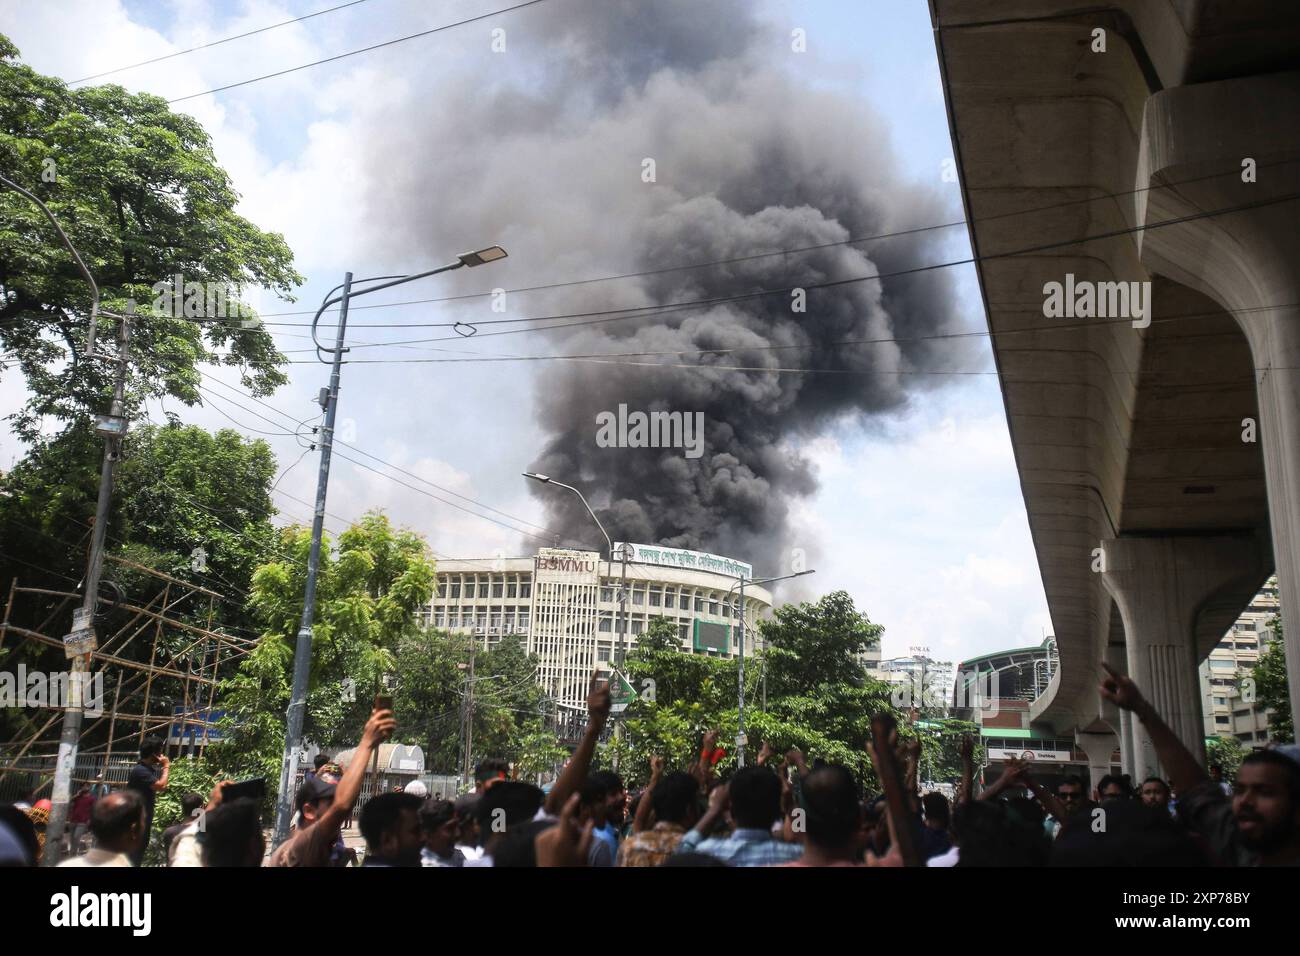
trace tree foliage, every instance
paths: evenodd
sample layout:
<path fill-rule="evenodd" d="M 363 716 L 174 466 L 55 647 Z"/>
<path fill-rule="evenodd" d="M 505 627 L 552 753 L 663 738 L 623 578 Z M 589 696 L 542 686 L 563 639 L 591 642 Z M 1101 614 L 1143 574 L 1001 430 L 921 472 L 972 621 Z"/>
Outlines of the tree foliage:
<path fill-rule="evenodd" d="M 779 753 L 796 746 L 812 758 L 849 766 L 871 785 L 874 781 L 866 750 L 872 715 L 883 710 L 892 712 L 889 685 L 870 676 L 863 653 L 877 642 L 883 629 L 856 610 L 848 593 L 835 591 L 814 602 L 777 607 L 772 620 L 759 623 L 760 644 L 766 649 L 745 663 L 747 754 L 752 762 L 763 740 Z M 720 728 L 720 742 L 730 752 L 720 768 L 734 765 L 733 741 L 740 726 L 737 707 L 740 661 L 681 652 L 671 623 L 656 619 L 628 658 L 627 677 L 641 695 L 626 711 L 627 740 L 610 750 L 605 759 L 608 764 L 616 751 L 631 780 L 643 781 L 650 754 L 664 755 L 671 767 L 690 764 L 705 729 Z M 644 691 L 653 686 L 653 701 Z"/>
<path fill-rule="evenodd" d="M 22 65 L 15 45 L 0 34 L 0 172 L 42 199 L 55 215 L 100 286 L 104 307 L 120 312 L 137 303 L 132 335 L 131 406 L 147 395 L 198 404 L 198 366 L 211 363 L 235 367 L 245 387 L 264 395 L 286 380 L 278 365 L 284 360 L 266 329 L 207 315 L 204 321 L 154 314 L 155 285 L 180 274 L 184 282 L 246 289 L 266 288 L 285 300 L 303 278 L 292 268 L 292 254 L 280 235 L 263 231 L 234 211 L 239 198 L 226 172 L 218 166 L 208 134 L 194 117 L 172 112 L 164 99 L 111 85 L 74 88 Z M 32 445 L 41 444 L 43 416 L 67 424 L 103 409 L 111 392 L 111 366 L 81 358 L 92 293 L 42 211 L 21 194 L 0 187 L 0 351 L 10 353 L 30 392 L 29 402 L 12 418 L 16 432 Z M 98 332 L 107 343 L 113 341 L 112 319 L 103 317 Z"/>
<path fill-rule="evenodd" d="M 319 565 L 305 736 L 326 748 L 355 746 L 372 704 L 372 695 L 396 669 L 396 654 L 400 644 L 418 630 L 417 613 L 433 592 L 435 567 L 424 539 L 413 532 L 394 529 L 386 515 L 372 511 L 340 535 L 336 549 L 323 542 Z M 262 626 L 262 639 L 222 690 L 230 717 L 231 740 L 211 750 L 224 762 L 239 765 L 249 761 L 278 773 L 283 748 L 284 714 L 289 700 L 294 650 L 302 612 L 311 530 L 296 525 L 281 531 L 275 558 L 255 570 L 249 602 Z"/>
<path fill-rule="evenodd" d="M 1279 614 L 1268 623 L 1275 637 L 1261 652 L 1256 667 L 1252 673 L 1258 707 L 1272 711 L 1269 717 L 1269 734 L 1271 739 L 1280 742 L 1295 742 L 1295 732 L 1292 718 L 1282 621 Z"/>

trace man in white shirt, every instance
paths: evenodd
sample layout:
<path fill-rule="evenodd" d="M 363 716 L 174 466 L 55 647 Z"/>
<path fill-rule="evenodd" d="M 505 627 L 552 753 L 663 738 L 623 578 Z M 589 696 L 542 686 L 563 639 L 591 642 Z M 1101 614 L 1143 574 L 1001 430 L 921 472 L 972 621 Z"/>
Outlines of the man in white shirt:
<path fill-rule="evenodd" d="M 143 847 L 146 835 L 146 818 L 144 805 L 139 795 L 130 789 L 114 792 L 97 801 L 92 812 L 90 827 L 96 845 L 83 856 L 69 858 L 57 865 L 61 867 L 132 867 L 131 854 L 136 853 Z"/>

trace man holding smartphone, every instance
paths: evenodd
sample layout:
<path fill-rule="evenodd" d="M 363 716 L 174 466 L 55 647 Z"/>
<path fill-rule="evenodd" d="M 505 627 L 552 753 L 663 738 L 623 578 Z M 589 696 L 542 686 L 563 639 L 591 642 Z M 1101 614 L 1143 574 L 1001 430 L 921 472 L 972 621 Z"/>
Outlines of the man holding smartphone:
<path fill-rule="evenodd" d="M 131 854 L 132 863 L 138 867 L 142 862 L 149 843 L 154 812 L 156 793 L 166 788 L 169 781 L 169 758 L 163 753 L 164 742 L 156 736 L 149 736 L 142 743 L 139 761 L 128 776 L 127 787 L 139 794 L 145 811 L 144 840 L 138 849 Z"/>
<path fill-rule="evenodd" d="M 350 815 L 359 795 L 368 764 L 381 743 L 390 738 L 396 726 L 391 709 L 375 709 L 368 720 L 361 740 L 343 776 L 336 784 L 318 775 L 305 782 L 299 790 L 296 803 L 302 817 L 295 832 L 272 853 L 268 865 L 292 867 L 327 867 L 344 820 Z"/>

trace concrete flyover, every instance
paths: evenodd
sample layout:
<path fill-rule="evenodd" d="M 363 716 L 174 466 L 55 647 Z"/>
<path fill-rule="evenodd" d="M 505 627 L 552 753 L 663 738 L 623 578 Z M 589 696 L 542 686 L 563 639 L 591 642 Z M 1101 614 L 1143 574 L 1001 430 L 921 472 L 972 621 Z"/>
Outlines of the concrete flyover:
<path fill-rule="evenodd" d="M 1195 753 L 1204 753 L 1196 667 L 1275 567 L 1284 615 L 1300 605 L 1300 305 L 1300 191 L 1300 4 L 1252 0 L 1107 0 L 1094 4 L 1036 0 L 930 0 L 962 194 L 1025 503 L 1059 648 L 1061 670 L 1035 706 L 1035 718 L 1100 750 L 1118 743 L 1125 771 L 1143 775 L 1159 769 L 1142 729 L 1103 703 L 1096 691 L 1101 658 L 1133 676 Z M 1300 711 L 1300 627 L 1292 624 L 1287 653 L 1293 715 Z"/>

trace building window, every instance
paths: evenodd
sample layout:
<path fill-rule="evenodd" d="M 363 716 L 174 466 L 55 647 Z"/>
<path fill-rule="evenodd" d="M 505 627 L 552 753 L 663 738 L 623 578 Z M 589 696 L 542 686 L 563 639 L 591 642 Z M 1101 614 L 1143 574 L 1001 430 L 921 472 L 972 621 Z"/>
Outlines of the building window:
<path fill-rule="evenodd" d="M 613 632 L 613 621 L 611 617 L 602 617 L 599 622 L 599 631 L 605 633 Z"/>
<path fill-rule="evenodd" d="M 507 584 L 506 596 L 509 598 L 514 598 L 517 596 L 518 582 L 512 579 Z"/>
<path fill-rule="evenodd" d="M 651 588 L 649 591 L 649 605 L 653 607 L 660 607 L 662 598 L 660 589 L 656 588 Z"/>
<path fill-rule="evenodd" d="M 694 600 L 694 611 L 703 613 L 704 609 L 704 601 L 701 597 L 697 596 Z"/>
<path fill-rule="evenodd" d="M 679 597 L 679 609 L 690 611 L 690 599 L 684 590 Z"/>
<path fill-rule="evenodd" d="M 461 586 L 460 582 L 455 582 L 450 584 L 450 597 L 454 599 L 459 599 L 461 595 Z"/>
<path fill-rule="evenodd" d="M 446 616 L 445 612 L 440 610 L 435 615 L 435 626 L 439 628 L 445 627 L 446 621 Z"/>
<path fill-rule="evenodd" d="M 686 623 L 681 623 L 679 626 L 679 640 L 684 643 L 690 638 L 690 624 Z"/>
<path fill-rule="evenodd" d="M 473 579 L 465 583 L 465 587 L 464 596 L 467 598 L 472 599 L 476 597 L 476 583 Z"/>
<path fill-rule="evenodd" d="M 636 605 L 645 605 L 645 591 L 638 589 L 633 591 L 632 598 L 632 603 Z"/>
<path fill-rule="evenodd" d="M 600 594 L 600 600 L 605 603 L 612 603 L 614 600 L 614 590 L 612 586 L 602 586 Z"/>
<path fill-rule="evenodd" d="M 493 581 L 492 590 L 492 597 L 496 598 L 500 598 L 504 596 L 504 583 L 499 580 Z"/>
<path fill-rule="evenodd" d="M 718 616 L 719 612 L 719 604 L 716 599 L 709 601 L 709 614 L 713 616 Z"/>
<path fill-rule="evenodd" d="M 530 598 L 531 594 L 531 582 L 520 582 L 520 598 Z"/>
<path fill-rule="evenodd" d="M 1226 725 L 1231 723 L 1230 718 L 1227 716 L 1215 716 L 1216 724 L 1222 724 Z"/>
<path fill-rule="evenodd" d="M 639 620 L 633 620 L 631 626 L 631 633 L 634 635 L 638 635 L 642 633 L 643 627 L 643 621 Z"/>

